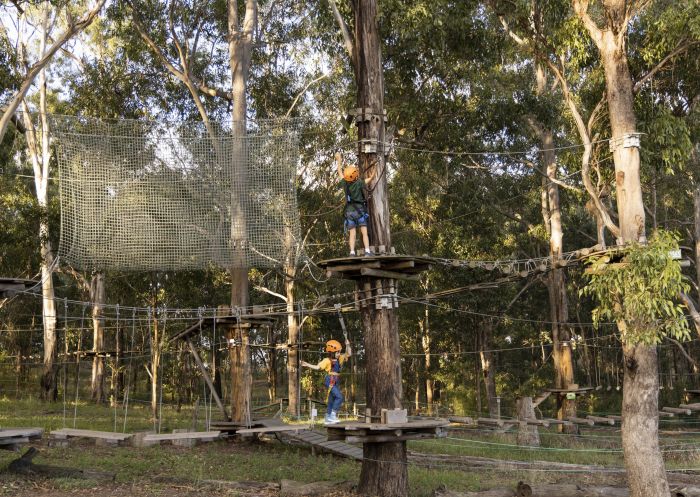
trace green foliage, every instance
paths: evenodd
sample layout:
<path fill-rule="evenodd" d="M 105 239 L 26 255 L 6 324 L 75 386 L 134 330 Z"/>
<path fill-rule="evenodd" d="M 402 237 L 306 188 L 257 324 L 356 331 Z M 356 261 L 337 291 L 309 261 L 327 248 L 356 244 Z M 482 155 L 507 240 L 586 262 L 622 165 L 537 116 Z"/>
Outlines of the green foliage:
<path fill-rule="evenodd" d="M 687 291 L 688 286 L 682 279 L 680 264 L 672 258 L 671 252 L 678 249 L 679 235 L 660 230 L 654 234 L 646 245 L 636 243 L 631 245 L 625 253 L 623 262 L 610 264 L 610 255 L 591 258 L 590 282 L 581 290 L 580 294 L 593 296 L 599 303 L 592 313 L 593 321 L 597 325 L 603 320 L 612 320 L 618 323 L 623 343 L 630 345 L 638 344 L 653 345 L 660 343 L 663 337 L 670 336 L 679 339 L 689 339 L 689 328 L 681 305 L 676 303 L 679 293 Z"/>

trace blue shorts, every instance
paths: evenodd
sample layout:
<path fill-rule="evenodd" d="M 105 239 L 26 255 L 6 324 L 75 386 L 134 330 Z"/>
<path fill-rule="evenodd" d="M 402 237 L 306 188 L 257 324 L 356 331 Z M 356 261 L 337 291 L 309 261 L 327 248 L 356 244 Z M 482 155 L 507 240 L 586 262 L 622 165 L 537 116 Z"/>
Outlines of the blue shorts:
<path fill-rule="evenodd" d="M 345 229 L 354 229 L 357 227 L 367 226 L 369 216 L 363 204 L 351 203 L 346 206 L 345 211 Z"/>

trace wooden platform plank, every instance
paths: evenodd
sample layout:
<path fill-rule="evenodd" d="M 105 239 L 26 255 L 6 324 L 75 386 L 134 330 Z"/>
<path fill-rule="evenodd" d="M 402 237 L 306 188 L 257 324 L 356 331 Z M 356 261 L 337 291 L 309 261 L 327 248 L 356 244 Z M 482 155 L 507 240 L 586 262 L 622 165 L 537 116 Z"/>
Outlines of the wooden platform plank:
<path fill-rule="evenodd" d="M 268 433 L 283 432 L 290 431 L 294 431 L 309 430 L 309 425 L 287 425 L 285 426 L 273 426 L 256 428 L 252 428 L 240 429 L 235 432 L 238 434 L 245 434 Z"/>
<path fill-rule="evenodd" d="M 279 436 L 307 444 L 313 447 L 319 448 L 334 454 L 353 459 L 361 460 L 363 456 L 362 449 L 342 442 L 334 441 L 329 441 L 322 435 L 317 432 L 308 431 L 288 432 L 281 432 Z"/>
<path fill-rule="evenodd" d="M 144 436 L 144 441 L 159 441 L 182 440 L 188 440 L 195 439 L 199 440 L 208 439 L 215 439 L 219 437 L 221 433 L 220 431 L 209 431 L 207 432 L 191 432 L 181 433 L 159 434 L 148 434 Z"/>
<path fill-rule="evenodd" d="M 436 420 L 412 420 L 405 423 L 397 423 L 387 424 L 375 423 L 353 422 L 343 422 L 325 427 L 328 429 L 343 429 L 347 431 L 354 430 L 389 431 L 397 430 L 398 429 L 405 430 L 429 428 L 448 426 L 451 422 L 446 419 L 440 419 Z"/>
<path fill-rule="evenodd" d="M 127 433 L 123 433 L 105 432 L 99 431 L 78 429 L 64 428 L 65 429 L 55 430 L 50 433 L 52 437 L 64 437 L 87 438 L 110 440 L 123 441 L 132 437 L 134 435 Z"/>
<path fill-rule="evenodd" d="M 43 428 L 14 428 L 10 429 L 0 429 L 0 438 L 23 437 L 36 438 L 40 438 L 43 434 Z"/>

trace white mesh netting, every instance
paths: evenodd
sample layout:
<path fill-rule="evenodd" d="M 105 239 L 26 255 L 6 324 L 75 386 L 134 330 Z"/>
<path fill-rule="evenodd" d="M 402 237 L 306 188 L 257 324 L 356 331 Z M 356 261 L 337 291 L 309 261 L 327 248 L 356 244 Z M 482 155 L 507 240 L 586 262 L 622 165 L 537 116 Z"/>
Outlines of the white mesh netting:
<path fill-rule="evenodd" d="M 167 124 L 160 122 L 129 120 L 108 121 L 70 116 L 51 116 L 52 130 L 58 145 L 61 215 L 61 239 L 59 254 L 68 263 L 83 269 L 144 270 L 170 270 L 201 269 L 212 263 L 224 268 L 269 267 L 279 265 L 294 254 L 299 236 L 299 219 L 295 190 L 295 173 L 299 158 L 298 141 L 302 122 L 295 120 L 269 120 L 250 123 L 244 137 L 233 137 L 230 125 L 207 130 L 202 123 Z"/>

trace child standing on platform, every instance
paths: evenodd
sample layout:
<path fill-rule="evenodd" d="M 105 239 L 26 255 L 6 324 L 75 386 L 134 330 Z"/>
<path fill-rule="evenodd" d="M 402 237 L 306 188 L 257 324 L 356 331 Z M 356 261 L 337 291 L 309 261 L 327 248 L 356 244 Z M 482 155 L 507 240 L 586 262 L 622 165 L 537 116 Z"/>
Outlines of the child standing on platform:
<path fill-rule="evenodd" d="M 355 256 L 356 230 L 359 227 L 364 247 L 364 252 L 365 256 L 372 255 L 369 244 L 369 240 L 367 228 L 367 224 L 369 217 L 367 210 L 367 204 L 364 192 L 365 185 L 373 179 L 374 175 L 374 171 L 365 179 L 360 178 L 358 166 L 350 165 L 343 167 L 342 155 L 337 151 L 335 156 L 338 173 L 341 178 L 340 185 L 344 190 L 346 203 L 344 214 L 345 220 L 345 228 L 349 234 L 349 241 L 350 256 Z"/>

